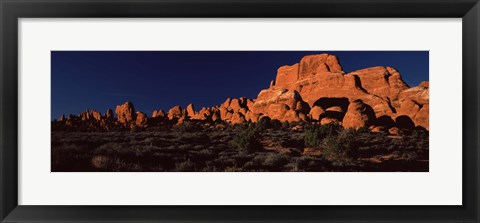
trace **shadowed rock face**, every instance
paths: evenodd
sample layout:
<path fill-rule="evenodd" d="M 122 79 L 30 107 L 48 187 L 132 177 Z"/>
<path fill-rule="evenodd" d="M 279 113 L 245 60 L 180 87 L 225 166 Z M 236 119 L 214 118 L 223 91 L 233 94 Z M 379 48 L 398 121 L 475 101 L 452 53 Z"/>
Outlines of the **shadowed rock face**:
<path fill-rule="evenodd" d="M 247 122 L 256 122 L 263 116 L 282 121 L 295 122 L 309 121 L 324 124 L 341 124 L 346 128 L 359 128 L 371 126 L 374 130 L 387 129 L 394 127 L 407 128 L 421 127 L 429 130 L 429 83 L 425 81 L 415 87 L 410 88 L 402 79 L 400 74 L 396 69 L 386 66 L 378 66 L 345 73 L 337 56 L 326 54 L 304 56 L 297 64 L 283 66 L 278 69 L 276 77 L 266 89 L 260 91 L 256 99 L 238 98 L 228 98 L 220 105 L 196 111 L 193 104 L 189 104 L 184 110 L 179 106 L 174 106 L 166 113 L 161 110 L 154 110 L 150 120 L 145 113 L 135 111 L 134 105 L 130 101 L 116 107 L 115 112 L 117 117 L 115 118 L 110 108 L 104 116 L 94 110 L 82 112 L 77 116 L 71 115 L 67 118 L 63 115 L 58 120 L 59 126 L 92 126 L 96 128 L 113 129 L 117 126 L 132 127 L 148 127 L 148 125 L 158 125 L 165 122 L 174 123 L 180 123 L 186 120 L 191 120 L 212 122 L 221 120 L 231 124 L 237 124 Z"/>

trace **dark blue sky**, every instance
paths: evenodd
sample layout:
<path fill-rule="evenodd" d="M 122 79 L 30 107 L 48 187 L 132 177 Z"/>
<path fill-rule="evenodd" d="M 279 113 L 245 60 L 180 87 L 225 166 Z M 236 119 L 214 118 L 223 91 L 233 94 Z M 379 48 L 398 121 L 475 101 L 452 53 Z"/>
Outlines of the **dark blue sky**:
<path fill-rule="evenodd" d="M 300 61 L 303 56 L 320 53 L 328 53 L 337 55 L 345 72 L 381 65 L 394 67 L 401 73 L 404 80 L 411 86 L 415 86 L 421 82 L 429 79 L 429 51 L 51 51 L 52 84 L 52 119 L 58 118 L 62 114 L 77 114 L 87 108 L 99 111 L 103 114 L 108 108 L 112 108 L 127 101 L 132 101 L 136 109 L 145 112 L 150 116 L 153 109 L 160 109 L 167 110 L 176 104 L 183 107 L 193 102 L 197 111 L 202 107 L 208 107 L 221 104 L 228 97 L 235 98 L 242 97 L 255 98 L 261 89 L 268 88 L 270 81 L 275 79 L 277 68 L 283 65 L 291 65 Z"/>

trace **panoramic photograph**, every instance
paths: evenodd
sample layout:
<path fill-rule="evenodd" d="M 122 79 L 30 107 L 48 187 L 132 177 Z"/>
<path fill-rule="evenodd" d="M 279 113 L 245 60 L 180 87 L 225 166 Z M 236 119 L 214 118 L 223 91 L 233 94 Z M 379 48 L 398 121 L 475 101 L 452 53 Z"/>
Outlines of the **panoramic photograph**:
<path fill-rule="evenodd" d="M 51 172 L 429 172 L 429 51 L 51 51 Z"/>

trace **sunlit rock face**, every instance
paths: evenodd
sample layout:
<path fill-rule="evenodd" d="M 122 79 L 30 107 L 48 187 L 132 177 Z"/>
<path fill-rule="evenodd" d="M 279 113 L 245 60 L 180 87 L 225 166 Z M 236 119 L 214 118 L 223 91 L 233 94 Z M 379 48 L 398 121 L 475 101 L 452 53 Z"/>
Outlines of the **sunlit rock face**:
<path fill-rule="evenodd" d="M 325 105 L 318 107 L 319 101 L 325 99 L 346 98 L 350 104 L 358 99 L 373 109 L 375 117 L 387 116 L 395 118 L 401 115 L 406 115 L 411 118 L 415 125 L 428 129 L 428 105 L 429 85 L 427 81 L 423 82 L 418 86 L 411 88 L 404 82 L 399 72 L 394 68 L 386 66 L 378 66 L 359 70 L 348 73 L 344 72 L 338 58 L 333 55 L 323 54 L 305 56 L 298 64 L 282 66 L 278 70 L 276 78 L 270 85 L 268 89 L 262 90 L 255 101 L 256 108 L 255 112 L 270 115 L 265 110 L 268 103 L 278 103 L 280 95 L 290 92 L 298 93 L 297 99 L 307 103 L 312 110 L 307 113 L 310 118 L 315 121 L 321 121 L 322 115 L 330 120 L 325 122 L 331 122 L 336 118 L 323 114 L 329 107 Z M 284 104 L 293 109 L 291 103 L 294 97 L 290 97 L 290 99 L 280 103 Z M 343 122 L 337 118 L 337 122 Z"/>
<path fill-rule="evenodd" d="M 154 110 L 150 119 L 142 112 L 136 112 L 132 102 L 127 102 L 115 107 L 116 119 L 111 109 L 103 116 L 94 110 L 89 110 L 68 118 L 61 116 L 58 121 L 74 125 L 79 120 L 86 122 L 101 123 L 105 126 L 117 124 L 128 126 L 141 126 L 156 125 L 163 122 L 182 122 L 186 120 L 215 122 L 222 121 L 232 124 L 239 124 L 247 122 L 256 122 L 263 116 L 282 121 L 295 122 L 315 122 L 321 124 L 340 124 L 347 128 L 352 128 L 356 129 L 370 126 L 377 131 L 397 126 L 412 128 L 419 127 L 429 130 L 429 81 L 422 82 L 417 86 L 410 88 L 403 80 L 399 71 L 394 68 L 386 66 L 379 66 L 362 69 L 347 73 L 343 69 L 337 56 L 328 54 L 317 54 L 303 57 L 299 62 L 292 65 L 285 65 L 278 68 L 276 76 L 267 88 L 260 91 L 255 99 L 249 99 L 244 97 L 236 98 L 227 98 L 222 104 L 212 107 L 195 110 L 194 105 L 190 103 L 184 110 L 179 106 L 175 106 L 169 109 L 167 113 L 161 110 Z M 403 123 L 396 123 L 399 119 Z"/>

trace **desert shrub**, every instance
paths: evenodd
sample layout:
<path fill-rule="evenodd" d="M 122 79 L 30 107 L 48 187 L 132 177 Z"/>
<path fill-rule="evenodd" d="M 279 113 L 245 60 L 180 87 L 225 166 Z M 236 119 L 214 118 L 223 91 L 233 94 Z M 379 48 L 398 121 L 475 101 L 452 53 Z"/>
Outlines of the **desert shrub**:
<path fill-rule="evenodd" d="M 266 156 L 263 164 L 271 168 L 275 168 L 277 169 L 282 167 L 287 164 L 289 160 L 289 156 L 285 154 L 275 153 L 277 152 L 271 152 L 273 153 L 268 153 L 267 156 Z"/>
<path fill-rule="evenodd" d="M 198 132 L 203 130 L 202 126 L 195 122 L 191 121 L 185 121 L 182 123 L 178 124 L 173 127 L 174 130 L 178 132 Z"/>
<path fill-rule="evenodd" d="M 309 170 L 309 166 L 312 166 L 317 162 L 314 160 L 318 158 L 316 158 L 308 156 L 300 156 L 302 157 L 297 157 L 293 159 L 291 159 L 288 161 L 290 162 L 285 165 L 286 169 L 286 171 L 305 171 Z"/>
<path fill-rule="evenodd" d="M 243 167 L 244 170 L 249 171 L 254 171 L 260 169 L 260 165 L 252 161 L 249 161 L 245 163 Z"/>
<path fill-rule="evenodd" d="M 370 131 L 368 126 L 363 126 L 363 127 L 356 129 L 357 133 L 369 133 Z"/>
<path fill-rule="evenodd" d="M 195 164 L 189 160 L 185 161 L 176 163 L 175 164 L 176 171 L 181 172 L 190 172 L 195 171 Z"/>
<path fill-rule="evenodd" d="M 178 145 L 178 150 L 189 150 L 193 148 L 193 145 L 192 144 L 186 143 L 187 144 L 182 144 Z"/>
<path fill-rule="evenodd" d="M 413 131 L 412 129 L 411 135 L 414 139 L 419 140 L 428 140 L 429 136 L 429 132 L 425 130 L 418 129 L 414 129 Z"/>
<path fill-rule="evenodd" d="M 300 162 L 298 159 L 292 159 L 289 163 L 285 165 L 286 169 L 286 171 L 293 172 L 298 172 L 302 171 L 301 167 L 301 163 Z"/>
<path fill-rule="evenodd" d="M 418 152 L 412 151 L 406 151 L 402 153 L 401 158 L 402 159 L 406 160 L 407 161 L 413 161 L 419 159 L 419 154 L 416 153 Z"/>
<path fill-rule="evenodd" d="M 233 140 L 230 141 L 230 145 L 234 148 L 240 149 L 255 150 L 260 149 L 262 146 L 259 139 L 260 137 L 260 132 L 257 128 L 251 127 L 241 130 L 238 134 L 234 136 Z"/>
<path fill-rule="evenodd" d="M 110 161 L 108 157 L 101 155 L 96 155 L 92 157 L 91 162 L 92 166 L 96 168 L 101 169 L 106 168 Z"/>
<path fill-rule="evenodd" d="M 278 130 L 282 129 L 283 125 L 284 124 L 280 121 L 276 119 L 275 119 L 271 121 L 271 128 L 277 130 Z"/>
<path fill-rule="evenodd" d="M 106 143 L 99 146 L 95 149 L 94 153 L 97 154 L 122 154 L 131 152 L 130 148 L 129 148 L 128 144 L 119 143 L 113 142 L 109 142 L 111 143 Z"/>
<path fill-rule="evenodd" d="M 130 132 L 131 133 L 136 133 L 141 131 L 141 128 L 134 125 L 132 127 L 131 125 Z"/>
<path fill-rule="evenodd" d="M 225 167 L 224 171 L 227 172 L 241 172 L 244 170 L 240 167 L 234 166 L 229 166 Z"/>
<path fill-rule="evenodd" d="M 341 127 L 336 125 L 313 125 L 305 130 L 304 137 L 304 142 L 306 147 L 317 148 L 319 148 L 322 144 L 322 142 L 324 138 L 333 136 L 338 134 L 338 133 L 341 129 Z"/>
<path fill-rule="evenodd" d="M 194 148 L 192 149 L 199 150 L 204 149 L 204 146 L 202 145 L 196 145 L 192 147 Z"/>
<path fill-rule="evenodd" d="M 287 122 L 282 122 L 281 125 L 282 123 L 281 129 L 286 130 L 290 128 L 289 125 L 289 123 Z"/>
<path fill-rule="evenodd" d="M 334 165 L 340 166 L 353 165 L 357 159 L 358 155 L 357 147 L 354 140 L 356 134 L 354 130 L 346 129 L 335 135 L 331 135 L 324 138 L 321 144 L 322 150 L 322 157 L 328 160 L 333 162 Z"/>
<path fill-rule="evenodd" d="M 259 121 L 256 123 L 256 127 L 258 130 L 262 130 L 271 128 L 271 120 L 268 116 L 265 116 L 261 117 Z"/>

